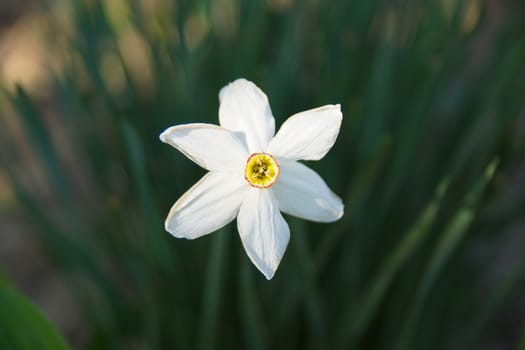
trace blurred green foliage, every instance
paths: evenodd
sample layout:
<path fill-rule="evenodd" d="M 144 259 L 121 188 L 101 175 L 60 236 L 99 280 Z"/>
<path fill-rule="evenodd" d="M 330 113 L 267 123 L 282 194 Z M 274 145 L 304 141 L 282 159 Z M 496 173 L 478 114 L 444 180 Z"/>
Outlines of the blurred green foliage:
<path fill-rule="evenodd" d="M 28 350 L 36 349 L 49 350 L 67 350 L 69 348 L 59 334 L 45 319 L 35 307 L 11 288 L 6 281 L 0 279 L 0 348 L 5 349 Z"/>
<path fill-rule="evenodd" d="M 524 286 L 525 253 L 507 255 L 525 212 L 525 191 L 522 180 L 525 151 L 524 123 L 525 59 L 524 2 L 515 1 L 463 0 L 333 1 L 307 0 L 87 1 L 49 2 L 47 50 L 54 56 L 52 80 L 40 95 L 20 85 L 14 90 L 4 83 L 0 135 L 2 164 L 20 207 L 34 223 L 40 239 L 77 296 L 89 329 L 84 349 L 479 349 L 495 335 L 503 311 L 513 306 Z M 218 89 L 240 76 L 254 81 L 267 93 L 278 125 L 292 113 L 329 103 L 341 103 L 345 119 L 334 149 L 322 161 L 310 164 L 345 201 L 345 215 L 339 222 L 325 226 L 290 218 L 291 242 L 274 280 L 266 281 L 249 262 L 232 223 L 215 234 L 194 241 L 176 240 L 163 230 L 163 220 L 173 202 L 205 172 L 157 138 L 167 126 L 190 122 L 217 123 Z M 524 343 L 523 325 L 516 324 L 509 344 Z"/>

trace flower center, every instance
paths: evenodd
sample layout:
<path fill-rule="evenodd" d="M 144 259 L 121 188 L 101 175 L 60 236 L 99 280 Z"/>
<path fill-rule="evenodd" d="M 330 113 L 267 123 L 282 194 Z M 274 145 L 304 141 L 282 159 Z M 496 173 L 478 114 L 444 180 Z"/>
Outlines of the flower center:
<path fill-rule="evenodd" d="M 250 185 L 257 188 L 269 188 L 275 183 L 280 173 L 280 167 L 276 160 L 271 155 L 264 153 L 253 153 L 247 160 L 245 171 L 245 178 Z"/>

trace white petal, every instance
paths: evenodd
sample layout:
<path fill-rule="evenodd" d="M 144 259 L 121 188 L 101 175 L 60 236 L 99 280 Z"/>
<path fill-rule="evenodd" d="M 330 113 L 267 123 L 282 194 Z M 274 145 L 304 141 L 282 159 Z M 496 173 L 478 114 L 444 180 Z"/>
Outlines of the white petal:
<path fill-rule="evenodd" d="M 335 142 L 341 126 L 342 116 L 340 105 L 327 105 L 318 108 L 298 113 L 292 116 L 285 121 L 274 138 L 269 144 L 268 153 L 284 158 L 295 160 L 319 160 L 328 152 Z"/>
<path fill-rule="evenodd" d="M 344 211 L 344 207 L 341 199 L 330 190 L 324 181 L 315 171 L 300 163 L 293 161 L 287 161 L 281 160 L 280 164 L 281 168 L 281 172 L 277 182 L 273 185 L 271 189 L 278 202 L 281 211 L 291 215 L 312 221 L 321 222 L 332 222 L 341 218 Z"/>
<path fill-rule="evenodd" d="M 219 94 L 220 103 L 219 114 L 220 125 L 232 131 L 239 132 L 243 134 L 250 153 L 262 152 L 266 150 L 268 144 L 275 132 L 275 123 L 267 97 L 255 84 L 244 79 L 238 79 L 222 88 Z"/>
<path fill-rule="evenodd" d="M 206 174 L 202 179 L 193 186 L 173 205 L 165 222 L 165 229 L 174 236 L 180 238 L 194 239 L 217 230 L 233 220 L 237 214 L 240 206 L 250 188 L 241 176 L 235 177 L 228 173 L 212 171 Z"/>
<path fill-rule="evenodd" d="M 249 257 L 253 263 L 265 276 L 268 280 L 272 278 L 283 256 L 289 241 L 290 233 L 288 225 L 279 211 L 278 206 L 270 191 L 252 188 L 241 206 L 238 217 L 237 222 L 239 233 L 244 247 Z"/>
<path fill-rule="evenodd" d="M 224 128 L 211 124 L 195 123 L 175 126 L 166 129 L 160 136 L 161 141 L 170 144 L 196 163 L 200 166 L 208 170 L 237 171 L 242 170 L 249 155 L 247 150 L 241 139 L 237 137 L 234 133 Z"/>

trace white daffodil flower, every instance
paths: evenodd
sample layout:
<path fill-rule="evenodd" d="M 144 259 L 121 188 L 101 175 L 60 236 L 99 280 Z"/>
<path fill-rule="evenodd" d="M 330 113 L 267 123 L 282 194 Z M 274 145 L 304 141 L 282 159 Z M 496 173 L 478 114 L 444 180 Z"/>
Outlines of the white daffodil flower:
<path fill-rule="evenodd" d="M 237 226 L 243 246 L 254 265 L 269 279 L 273 277 L 289 242 L 290 230 L 281 212 L 315 222 L 334 222 L 343 216 L 343 205 L 341 199 L 331 191 L 321 177 L 314 171 L 297 160 L 318 160 L 324 157 L 333 145 L 339 132 L 342 119 L 340 105 L 328 105 L 298 113 L 287 119 L 275 136 L 275 123 L 267 97 L 255 84 L 244 79 L 238 79 L 220 90 L 219 126 L 201 123 L 179 125 L 168 128 L 160 135 L 160 139 L 174 147 L 200 166 L 209 171 L 173 205 L 165 222 L 165 229 L 174 236 L 179 238 L 194 239 L 215 231 L 237 218 Z"/>

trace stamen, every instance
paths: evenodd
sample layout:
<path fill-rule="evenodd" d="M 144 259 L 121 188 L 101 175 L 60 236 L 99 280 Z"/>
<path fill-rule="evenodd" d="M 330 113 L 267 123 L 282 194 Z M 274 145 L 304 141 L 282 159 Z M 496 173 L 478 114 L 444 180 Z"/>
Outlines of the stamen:
<path fill-rule="evenodd" d="M 280 172 L 280 167 L 276 160 L 271 155 L 264 153 L 253 153 L 247 160 L 245 171 L 245 178 L 250 185 L 257 188 L 269 188 L 276 182 Z"/>

